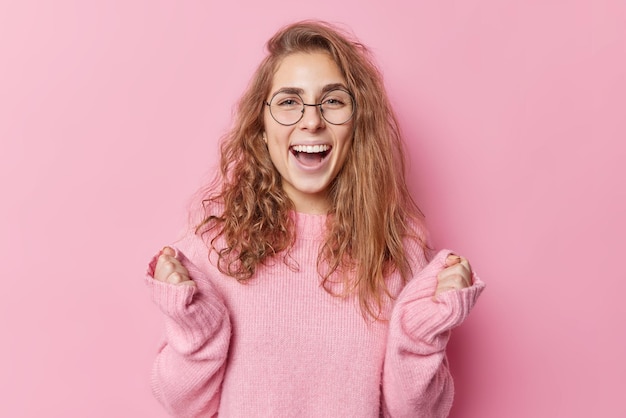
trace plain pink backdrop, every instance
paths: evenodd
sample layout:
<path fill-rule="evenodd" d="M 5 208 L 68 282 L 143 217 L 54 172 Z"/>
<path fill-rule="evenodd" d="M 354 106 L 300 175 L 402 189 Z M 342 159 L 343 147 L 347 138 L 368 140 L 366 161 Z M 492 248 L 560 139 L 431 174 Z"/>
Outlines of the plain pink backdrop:
<path fill-rule="evenodd" d="M 178 235 L 191 194 L 207 179 L 216 160 L 218 138 L 229 126 L 233 106 L 263 54 L 264 41 L 281 25 L 303 18 L 319 18 L 347 25 L 374 51 L 406 136 L 411 189 L 427 217 L 436 246 L 450 247 L 467 256 L 489 286 L 468 321 L 454 333 L 449 350 L 457 392 L 452 418 L 626 417 L 626 361 L 624 237 L 626 233 L 626 3 L 616 0 L 503 2 L 498 0 L 374 2 L 323 0 L 313 2 L 275 1 L 29 1 L 5 0 L 0 3 L 0 248 L 3 284 L 0 293 L 0 417 L 164 417 L 149 390 L 149 372 L 163 324 L 141 281 L 150 254 Z"/>

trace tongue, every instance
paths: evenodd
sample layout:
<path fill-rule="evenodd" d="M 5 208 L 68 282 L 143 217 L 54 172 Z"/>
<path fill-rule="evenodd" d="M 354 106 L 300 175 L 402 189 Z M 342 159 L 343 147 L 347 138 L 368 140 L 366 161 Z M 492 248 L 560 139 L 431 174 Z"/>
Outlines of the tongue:
<path fill-rule="evenodd" d="M 313 153 L 297 152 L 296 156 L 300 162 L 304 165 L 312 166 L 318 164 L 322 161 L 322 153 Z"/>

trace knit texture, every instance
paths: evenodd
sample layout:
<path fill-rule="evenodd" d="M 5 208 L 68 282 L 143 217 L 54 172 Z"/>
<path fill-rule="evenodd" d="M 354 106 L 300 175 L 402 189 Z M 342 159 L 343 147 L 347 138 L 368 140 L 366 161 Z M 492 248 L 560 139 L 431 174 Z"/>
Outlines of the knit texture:
<path fill-rule="evenodd" d="M 214 252 L 210 256 L 204 240 L 192 234 L 176 244 L 176 256 L 189 271 L 196 287 L 158 282 L 152 278 L 156 257 L 150 262 L 146 279 L 154 300 L 165 316 L 165 339 L 157 355 L 152 374 L 153 392 L 171 415 L 179 417 L 357 417 L 362 418 L 383 416 L 402 417 L 446 417 L 450 409 L 454 391 L 445 356 L 445 349 L 451 330 L 465 319 L 485 285 L 475 275 L 471 288 L 446 292 L 434 298 L 437 273 L 442 270 L 449 251 L 443 250 L 427 265 L 422 251 L 417 243 L 406 243 L 415 276 L 403 289 L 399 275 L 394 273 L 387 279 L 390 290 L 398 298 L 384 307 L 383 315 L 387 321 L 364 319 L 356 297 L 336 297 L 321 288 L 317 265 L 326 219 L 323 215 L 294 214 L 296 225 L 296 241 L 285 264 L 281 257 L 260 266 L 254 278 L 244 285 L 218 271 Z"/>

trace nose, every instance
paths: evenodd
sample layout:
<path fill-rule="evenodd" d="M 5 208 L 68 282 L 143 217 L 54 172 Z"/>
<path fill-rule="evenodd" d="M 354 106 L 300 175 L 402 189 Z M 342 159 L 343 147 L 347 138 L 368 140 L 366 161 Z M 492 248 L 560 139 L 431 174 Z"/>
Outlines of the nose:
<path fill-rule="evenodd" d="M 321 104 L 304 104 L 303 115 L 300 121 L 300 126 L 306 129 L 312 130 L 316 130 L 323 127 L 324 122 L 323 118 L 321 114 Z M 308 111 L 307 113 L 307 108 L 313 108 Z"/>

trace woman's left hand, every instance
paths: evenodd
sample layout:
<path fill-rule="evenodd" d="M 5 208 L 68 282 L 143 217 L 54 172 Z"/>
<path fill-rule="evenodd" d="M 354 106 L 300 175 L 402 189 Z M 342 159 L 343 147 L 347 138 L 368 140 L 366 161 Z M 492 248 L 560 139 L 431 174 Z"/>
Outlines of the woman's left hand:
<path fill-rule="evenodd" d="M 447 255 L 445 262 L 446 266 L 437 276 L 438 281 L 435 293 L 435 297 L 441 293 L 453 290 L 459 290 L 472 286 L 472 272 L 471 267 L 467 259 L 454 254 Z"/>

